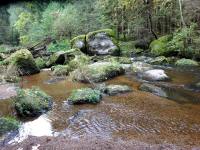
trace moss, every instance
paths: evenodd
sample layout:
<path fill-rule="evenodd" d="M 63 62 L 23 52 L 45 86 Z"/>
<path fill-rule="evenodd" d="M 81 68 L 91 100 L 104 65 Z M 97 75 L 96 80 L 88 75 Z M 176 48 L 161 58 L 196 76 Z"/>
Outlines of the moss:
<path fill-rule="evenodd" d="M 156 56 L 167 56 L 174 52 L 174 49 L 170 49 L 168 48 L 168 44 L 171 38 L 171 36 L 169 35 L 165 35 L 167 36 L 160 37 L 159 39 L 153 41 L 153 43 L 152 41 L 150 45 L 151 53 Z"/>
<path fill-rule="evenodd" d="M 86 104 L 84 103 L 88 104 L 87 103 L 95 104 L 100 102 L 101 98 L 101 92 L 97 90 L 94 90 L 90 88 L 84 88 L 82 89 L 74 90 L 71 94 L 69 98 L 68 99 L 69 102 L 73 104 Z"/>
<path fill-rule="evenodd" d="M 193 67 L 199 66 L 198 62 L 194 61 L 195 60 L 188 59 L 182 58 L 184 59 L 181 59 L 177 61 L 176 61 L 175 65 L 178 66 L 182 66 L 180 67 L 185 66 L 187 67 L 188 66 L 195 66 Z"/>
<path fill-rule="evenodd" d="M 1 117 L 0 120 L 0 136 L 2 136 L 2 135 L 12 131 L 14 131 L 18 129 L 20 125 L 19 121 L 16 120 L 16 119 L 9 117 Z"/>
<path fill-rule="evenodd" d="M 36 64 L 32 55 L 31 52 L 25 49 L 20 49 L 22 50 L 17 51 L 14 53 L 8 58 L 4 61 L 5 64 L 9 64 L 8 71 L 8 72 L 13 70 L 16 69 L 18 71 L 19 75 L 28 75 L 32 74 L 39 73 L 39 69 Z"/>
<path fill-rule="evenodd" d="M 90 40 L 88 39 L 94 36 L 99 33 L 105 33 L 109 36 L 111 37 L 115 37 L 115 34 L 113 30 L 111 29 L 101 29 L 103 30 L 92 31 L 94 32 L 89 32 L 86 36 L 86 41 Z"/>
<path fill-rule="evenodd" d="M 68 63 L 70 71 L 72 71 L 78 68 L 86 65 L 89 64 L 90 60 L 90 58 L 88 56 L 84 55 L 76 55 L 78 56 L 74 56 L 76 57 Z"/>
<path fill-rule="evenodd" d="M 53 70 L 53 75 L 59 76 L 63 76 L 68 75 L 70 70 L 68 65 L 59 65 L 51 67 L 52 72 Z"/>
<path fill-rule="evenodd" d="M 39 57 L 35 59 L 36 64 L 38 68 L 42 69 L 46 67 L 46 62 L 44 58 Z"/>
<path fill-rule="evenodd" d="M 101 82 L 117 76 L 123 74 L 125 71 L 121 66 L 119 63 L 103 62 L 98 62 L 93 64 L 85 66 L 76 70 L 71 74 L 73 79 L 84 82 Z"/>
<path fill-rule="evenodd" d="M 86 36 L 87 35 L 80 35 L 76 37 L 75 37 L 70 41 L 72 49 L 73 47 L 75 43 L 75 42 L 79 41 L 83 41 L 85 44 Z M 75 48 L 76 48 L 76 47 L 75 46 Z"/>
<path fill-rule="evenodd" d="M 15 98 L 14 102 L 15 108 L 17 112 L 20 116 L 27 117 L 33 117 L 38 116 L 43 113 L 51 109 L 52 105 L 52 98 L 49 96 L 44 92 L 37 88 L 33 88 L 31 89 L 20 89 L 17 91 L 17 95 Z"/>
<path fill-rule="evenodd" d="M 157 65 L 169 64 L 169 62 L 168 58 L 167 58 L 164 56 L 160 56 L 155 58 L 151 61 L 150 60 L 150 64 Z"/>

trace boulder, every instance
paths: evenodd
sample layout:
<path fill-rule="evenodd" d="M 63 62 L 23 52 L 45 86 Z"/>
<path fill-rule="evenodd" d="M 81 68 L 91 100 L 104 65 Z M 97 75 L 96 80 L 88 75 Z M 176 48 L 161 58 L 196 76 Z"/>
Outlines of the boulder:
<path fill-rule="evenodd" d="M 151 65 L 143 62 L 134 62 L 131 67 L 131 70 L 135 73 L 142 72 L 153 69 Z"/>
<path fill-rule="evenodd" d="M 161 56 L 157 57 L 150 61 L 149 63 L 155 65 L 159 65 L 168 64 L 169 63 L 168 59 L 164 56 Z"/>
<path fill-rule="evenodd" d="M 59 65 L 51 67 L 51 70 L 54 72 L 52 74 L 56 76 L 67 76 L 68 75 L 70 70 L 68 65 Z"/>
<path fill-rule="evenodd" d="M 114 56 L 120 55 L 120 50 L 118 46 L 117 42 L 115 38 L 114 33 L 111 29 L 106 29 L 102 30 L 91 32 L 86 35 L 87 49 L 87 53 L 90 55 L 116 55 Z"/>
<path fill-rule="evenodd" d="M 1 117 L 0 120 L 0 136 L 2 136 L 2 135 L 12 131 L 14 131 L 18 130 L 18 129 L 20 125 L 19 121 L 15 120 L 17 119 L 6 117 Z"/>
<path fill-rule="evenodd" d="M 115 95 L 123 93 L 131 92 L 132 90 L 129 86 L 125 85 L 108 85 L 105 90 L 105 93 L 112 96 Z"/>
<path fill-rule="evenodd" d="M 94 90 L 90 88 L 84 88 L 76 90 L 73 91 L 68 99 L 68 103 L 69 102 L 72 104 L 95 104 L 100 102 L 101 100 L 101 92 L 97 90 Z"/>
<path fill-rule="evenodd" d="M 49 96 L 44 92 L 37 88 L 33 88 L 31 89 L 19 89 L 16 96 L 14 101 L 14 105 L 18 115 L 22 116 L 23 117 L 35 117 L 41 115 L 41 114 L 46 112 L 52 108 L 52 98 Z"/>
<path fill-rule="evenodd" d="M 67 63 L 73 59 L 74 59 L 76 55 L 79 55 L 84 54 L 78 49 L 70 49 L 72 50 L 64 51 L 60 51 L 55 53 L 51 56 L 50 57 L 50 58 L 46 65 L 48 66 L 46 67 L 51 67 L 55 65 L 62 65 Z"/>
<path fill-rule="evenodd" d="M 158 96 L 167 98 L 168 97 L 166 92 L 162 90 L 162 88 L 156 86 L 151 84 L 145 83 L 144 83 L 138 88 L 142 91 L 149 92 L 153 94 Z"/>
<path fill-rule="evenodd" d="M 75 49 L 80 49 L 83 53 L 87 53 L 86 40 L 86 35 L 82 35 L 78 36 L 74 38 L 70 41 L 71 45 L 72 48 Z"/>
<path fill-rule="evenodd" d="M 35 59 L 36 64 L 39 69 L 42 69 L 46 67 L 46 60 L 44 58 L 40 57 L 39 57 Z"/>
<path fill-rule="evenodd" d="M 5 63 L 9 64 L 8 71 L 9 72 L 13 72 L 13 70 L 16 70 L 17 71 L 19 75 L 23 76 L 24 75 L 29 75 L 39 73 L 40 71 L 36 64 L 34 59 L 30 51 L 29 51 L 25 49 L 20 49 L 22 50 L 17 51 L 14 53 L 8 58 L 4 61 Z"/>
<path fill-rule="evenodd" d="M 181 59 L 177 61 L 176 62 L 175 64 L 176 66 L 185 67 L 183 66 L 188 67 L 195 67 L 199 66 L 198 62 L 194 61 L 195 60 L 188 59 L 182 58 L 184 59 Z"/>
<path fill-rule="evenodd" d="M 71 74 L 73 79 L 78 80 L 76 81 L 89 82 L 101 82 L 110 79 L 119 75 L 122 75 L 125 71 L 121 66 L 121 65 L 117 63 L 105 62 L 96 62 L 96 63 L 85 66 L 81 68 L 77 69 Z"/>
<path fill-rule="evenodd" d="M 152 69 L 154 70 L 149 70 L 144 72 L 138 75 L 142 78 L 142 79 L 150 81 L 164 81 L 169 80 L 169 78 L 166 74 L 164 70 L 158 69 Z"/>
<path fill-rule="evenodd" d="M 168 48 L 168 44 L 172 37 L 173 36 L 167 35 L 165 36 L 159 38 L 159 39 L 153 41 L 153 43 L 152 41 L 150 45 L 151 53 L 156 56 L 169 56 L 175 53 L 178 53 L 176 50 Z"/>
<path fill-rule="evenodd" d="M 2 60 L 6 59 L 6 55 L 4 53 L 0 53 L 0 61 L 4 61 Z"/>

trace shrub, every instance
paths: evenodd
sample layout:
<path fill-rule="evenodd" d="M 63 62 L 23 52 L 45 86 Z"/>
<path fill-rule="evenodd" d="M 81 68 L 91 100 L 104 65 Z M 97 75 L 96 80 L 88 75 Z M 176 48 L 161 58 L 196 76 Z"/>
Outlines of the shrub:
<path fill-rule="evenodd" d="M 70 49 L 70 41 L 66 39 L 64 39 L 59 41 L 53 42 L 49 45 L 48 46 L 48 51 L 50 52 L 65 51 L 66 51 Z"/>

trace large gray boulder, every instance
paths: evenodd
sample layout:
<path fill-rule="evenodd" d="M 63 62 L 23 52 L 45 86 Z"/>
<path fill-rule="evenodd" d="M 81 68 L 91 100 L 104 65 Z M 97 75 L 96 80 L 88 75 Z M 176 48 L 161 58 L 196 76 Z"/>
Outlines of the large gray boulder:
<path fill-rule="evenodd" d="M 86 37 L 87 47 L 87 53 L 91 55 L 114 55 L 116 56 L 120 54 L 120 51 L 112 30 L 108 29 L 103 29 L 105 30 L 101 30 L 93 32 L 88 33 Z"/>

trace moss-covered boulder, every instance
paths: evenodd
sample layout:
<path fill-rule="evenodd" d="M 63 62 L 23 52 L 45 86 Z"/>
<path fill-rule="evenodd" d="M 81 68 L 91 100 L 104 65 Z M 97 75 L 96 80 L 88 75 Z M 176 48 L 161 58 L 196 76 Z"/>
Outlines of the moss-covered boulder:
<path fill-rule="evenodd" d="M 168 58 L 167 58 L 164 56 L 160 56 L 158 57 L 157 57 L 150 61 L 149 63 L 154 65 L 158 65 L 169 64 L 169 62 Z"/>
<path fill-rule="evenodd" d="M 6 55 L 4 53 L 0 53 L 0 61 L 4 61 L 2 60 L 6 59 Z"/>
<path fill-rule="evenodd" d="M 105 93 L 112 96 L 115 95 L 125 93 L 133 91 L 132 90 L 129 86 L 125 85 L 108 85 L 105 90 Z"/>
<path fill-rule="evenodd" d="M 102 95 L 101 97 L 101 92 L 97 90 L 94 90 L 90 88 L 84 88 L 76 90 L 73 91 L 68 99 L 69 102 L 73 104 L 95 104 L 100 102 Z"/>
<path fill-rule="evenodd" d="M 70 41 L 71 45 L 71 48 L 76 49 L 80 49 L 83 53 L 87 53 L 86 40 L 86 35 L 82 35 L 78 36 L 74 38 Z"/>
<path fill-rule="evenodd" d="M 143 50 L 138 48 L 135 48 L 135 41 L 129 41 L 123 42 L 125 41 L 120 41 L 119 44 L 120 49 L 122 57 L 123 56 L 130 57 L 135 54 L 141 54 L 139 53 L 143 52 Z"/>
<path fill-rule="evenodd" d="M 68 64 L 70 71 L 72 71 L 76 69 L 84 66 L 89 64 L 90 62 L 90 57 L 87 56 L 83 54 L 81 55 L 76 55 L 75 58 L 68 62 Z"/>
<path fill-rule="evenodd" d="M 26 49 L 22 49 L 18 51 L 17 51 L 14 53 L 8 58 L 4 61 L 7 64 L 9 64 L 8 71 L 9 72 L 15 70 L 20 74 L 18 75 L 29 75 L 39 73 L 40 71 L 36 64 L 34 59 L 31 53 L 31 52 Z"/>
<path fill-rule="evenodd" d="M 25 117 L 35 117 L 40 115 L 43 113 L 44 113 L 52 108 L 52 98 L 49 96 L 44 92 L 37 88 L 33 88 L 31 89 L 22 89 L 18 90 L 17 95 L 15 98 L 14 102 L 15 108 L 18 114 L 19 115 Z"/>
<path fill-rule="evenodd" d="M 66 64 L 73 59 L 74 59 L 76 55 L 82 55 L 83 53 L 78 49 L 70 49 L 72 50 L 64 51 L 60 51 L 55 53 L 51 56 L 50 57 L 49 61 L 46 63 L 47 67 L 51 67 L 57 65 L 62 65 Z"/>
<path fill-rule="evenodd" d="M 76 81 L 87 82 L 101 82 L 110 79 L 119 75 L 123 74 L 125 71 L 121 66 L 121 65 L 117 63 L 105 62 L 96 62 L 96 63 L 80 68 L 76 70 L 71 74 L 73 79 L 78 80 Z"/>
<path fill-rule="evenodd" d="M 151 53 L 156 56 L 168 56 L 174 54 L 172 53 L 176 53 L 174 49 L 170 49 L 168 48 L 168 44 L 172 37 L 169 35 L 165 35 L 167 36 L 160 37 L 159 39 L 153 41 L 153 43 L 152 41 L 150 45 Z"/>
<path fill-rule="evenodd" d="M 176 62 L 175 64 L 176 66 L 185 67 L 183 66 L 188 67 L 195 67 L 199 66 L 198 62 L 194 61 L 195 60 L 188 59 L 182 58 L 184 59 L 181 59 L 177 61 Z"/>
<path fill-rule="evenodd" d="M 16 131 L 19 127 L 20 125 L 19 121 L 16 120 L 16 119 L 8 117 L 1 117 L 0 120 L 0 136 L 2 136 L 2 135 L 12 131 Z"/>
<path fill-rule="evenodd" d="M 103 30 L 102 30 L 91 32 L 86 35 L 87 51 L 88 54 L 91 55 L 116 55 L 116 56 L 120 55 L 120 50 L 118 46 L 117 40 L 115 39 L 115 35 L 113 31 L 110 29 L 105 29 Z"/>
<path fill-rule="evenodd" d="M 35 59 L 36 64 L 39 69 L 42 69 L 46 67 L 46 60 L 44 58 L 40 57 L 39 57 Z"/>
<path fill-rule="evenodd" d="M 69 74 L 70 70 L 69 66 L 67 65 L 59 65 L 51 67 L 51 70 L 54 72 L 52 74 L 56 76 L 67 76 Z"/>

